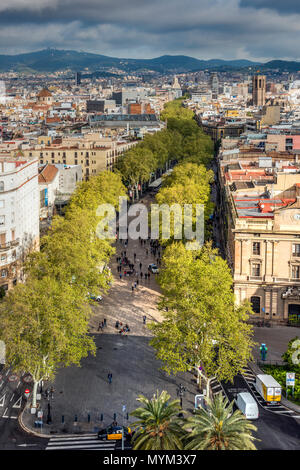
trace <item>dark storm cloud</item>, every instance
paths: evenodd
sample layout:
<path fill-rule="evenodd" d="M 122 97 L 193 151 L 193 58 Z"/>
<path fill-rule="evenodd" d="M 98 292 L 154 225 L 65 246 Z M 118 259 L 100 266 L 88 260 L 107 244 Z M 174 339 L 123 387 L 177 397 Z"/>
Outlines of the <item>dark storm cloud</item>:
<path fill-rule="evenodd" d="M 285 1 L 279 0 L 240 0 L 240 6 L 243 7 L 262 9 L 262 8 L 274 10 L 278 12 L 283 14 L 296 13 L 300 13 L 300 4 L 299 0 L 283 0 Z"/>
<path fill-rule="evenodd" d="M 82 50 L 118 57 L 153 57 L 165 54 L 185 54 L 200 58 L 244 58 L 260 60 L 272 58 L 284 58 L 297 59 L 300 30 L 300 13 L 281 15 L 274 9 L 260 9 L 260 4 L 269 2 L 265 0 L 180 0 L 0 0 L 0 53 L 15 53 L 36 50 L 47 47 Z"/>

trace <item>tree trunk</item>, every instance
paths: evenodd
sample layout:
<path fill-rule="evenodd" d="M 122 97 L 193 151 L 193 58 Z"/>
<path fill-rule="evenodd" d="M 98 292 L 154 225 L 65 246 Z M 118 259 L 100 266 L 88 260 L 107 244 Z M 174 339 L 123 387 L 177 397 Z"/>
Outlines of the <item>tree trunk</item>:
<path fill-rule="evenodd" d="M 37 402 L 37 390 L 38 384 L 39 382 L 34 379 L 33 389 L 32 394 L 32 407 L 36 408 Z"/>

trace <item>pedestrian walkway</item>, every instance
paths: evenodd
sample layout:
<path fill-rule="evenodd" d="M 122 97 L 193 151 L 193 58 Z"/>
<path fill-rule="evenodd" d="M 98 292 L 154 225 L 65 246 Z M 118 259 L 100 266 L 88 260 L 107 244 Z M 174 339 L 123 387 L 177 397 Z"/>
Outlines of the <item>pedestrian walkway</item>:
<path fill-rule="evenodd" d="M 116 334 L 119 330 L 115 329 L 116 322 L 120 322 L 123 326 L 127 324 L 130 329 L 129 335 L 144 336 L 152 336 L 149 330 L 143 322 L 143 316 L 146 315 L 147 323 L 151 321 L 162 321 L 163 317 L 157 306 L 160 296 L 160 290 L 156 280 L 156 275 L 152 273 L 148 270 L 148 265 L 160 261 L 162 253 L 162 249 L 154 251 L 150 245 L 150 240 L 133 240 L 129 239 L 126 244 L 124 239 L 116 242 L 116 252 L 111 261 L 110 266 L 112 274 L 114 278 L 113 284 L 107 293 L 103 295 L 103 301 L 94 303 L 93 307 L 94 315 L 90 322 L 90 332 L 98 334 Z M 124 257 L 128 258 L 130 264 L 134 264 L 133 273 L 129 275 L 127 274 L 130 269 L 128 265 L 121 264 L 121 272 L 117 269 L 120 265 L 118 259 Z M 143 199 L 143 203 L 149 206 L 152 201 L 151 196 L 147 196 Z M 100 324 L 105 318 L 108 326 L 98 329 Z M 145 278 L 145 274 L 150 274 L 150 278 Z M 137 283 L 136 287 L 133 286 Z"/>
<path fill-rule="evenodd" d="M 62 437 L 54 437 L 50 439 L 45 450 L 83 450 L 81 449 L 90 450 L 115 450 L 116 446 L 116 440 L 104 441 L 99 440 L 96 434 L 90 434 L 82 436 Z"/>

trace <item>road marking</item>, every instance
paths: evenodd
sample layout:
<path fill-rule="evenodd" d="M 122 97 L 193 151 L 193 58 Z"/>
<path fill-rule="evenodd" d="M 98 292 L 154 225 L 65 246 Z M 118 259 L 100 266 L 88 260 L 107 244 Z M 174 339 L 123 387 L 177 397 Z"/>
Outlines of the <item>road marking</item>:
<path fill-rule="evenodd" d="M 65 437 L 61 437 L 51 438 L 51 441 L 49 442 L 57 442 L 62 441 L 81 440 L 94 439 L 92 438 L 96 439 L 97 435 L 98 434 L 90 434 L 92 435 L 84 436 L 69 437 L 67 438 Z M 115 442 L 115 441 L 116 440 L 112 441 Z"/>
<path fill-rule="evenodd" d="M 12 407 L 13 408 L 21 408 L 22 398 L 22 396 L 19 397 L 19 398 Z"/>
<path fill-rule="evenodd" d="M 6 393 L 1 397 L 0 402 L 0 406 L 4 406 L 5 399 Z"/>
<path fill-rule="evenodd" d="M 22 381 L 19 381 L 16 388 L 18 388 L 21 382 Z"/>
<path fill-rule="evenodd" d="M 6 411 L 5 409 L 3 416 L 2 414 L 2 418 L 8 418 L 10 417 L 6 415 L 6 413 L 8 410 L 8 408 L 6 408 Z"/>
<path fill-rule="evenodd" d="M 102 441 L 97 439 L 97 434 L 93 435 L 83 436 L 78 437 L 60 438 L 51 438 L 45 450 L 76 449 L 87 449 L 91 450 L 95 449 L 100 450 L 114 450 L 116 445 L 116 440 L 106 441 Z"/>
<path fill-rule="evenodd" d="M 13 393 L 9 401 L 11 402 L 14 396 L 14 393 Z"/>

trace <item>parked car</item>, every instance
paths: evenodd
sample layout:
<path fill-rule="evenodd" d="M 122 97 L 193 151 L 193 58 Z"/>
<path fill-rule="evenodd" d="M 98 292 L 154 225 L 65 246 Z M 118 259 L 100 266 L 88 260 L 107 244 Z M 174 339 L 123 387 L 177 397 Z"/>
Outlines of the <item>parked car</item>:
<path fill-rule="evenodd" d="M 157 265 L 152 263 L 153 264 L 149 264 L 148 266 L 148 270 L 155 274 L 159 273 L 159 269 L 158 269 Z"/>
<path fill-rule="evenodd" d="M 102 430 L 98 431 L 98 439 L 103 440 L 117 440 L 122 439 L 122 427 L 124 430 L 124 439 L 130 439 L 132 435 L 132 433 L 131 429 L 124 426 L 124 427 L 116 425 L 111 425 L 106 428 Z"/>

